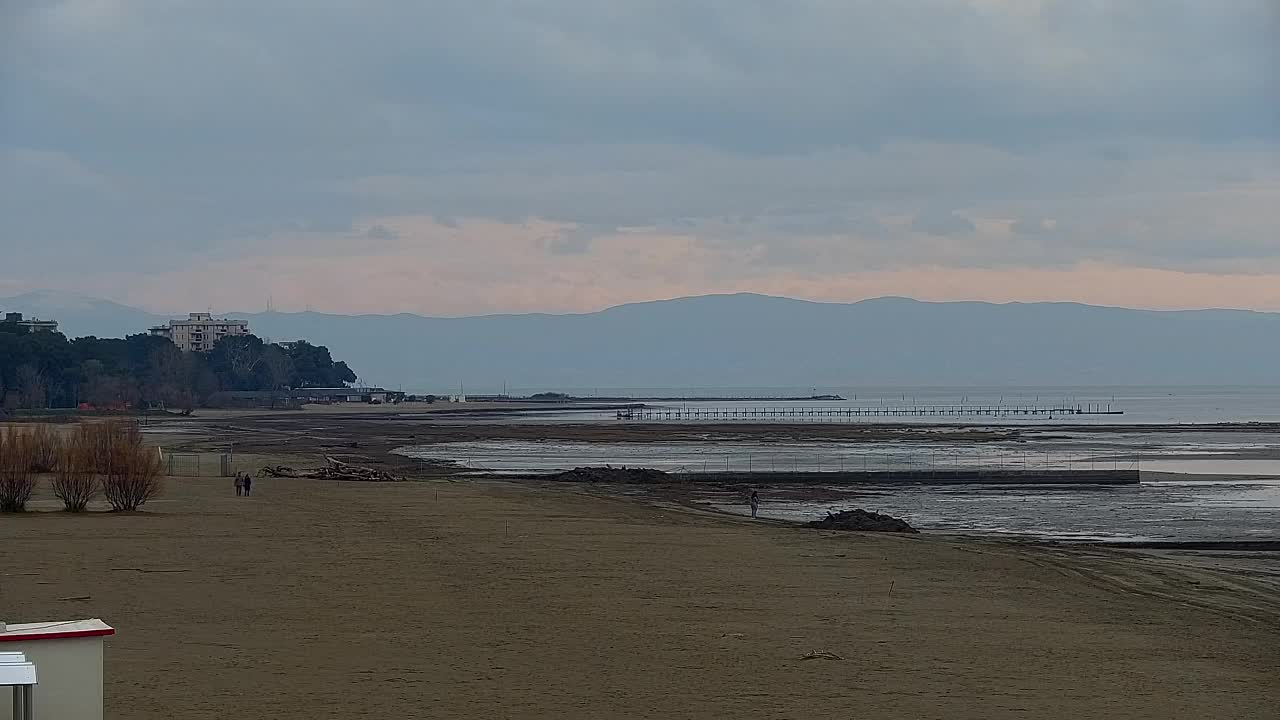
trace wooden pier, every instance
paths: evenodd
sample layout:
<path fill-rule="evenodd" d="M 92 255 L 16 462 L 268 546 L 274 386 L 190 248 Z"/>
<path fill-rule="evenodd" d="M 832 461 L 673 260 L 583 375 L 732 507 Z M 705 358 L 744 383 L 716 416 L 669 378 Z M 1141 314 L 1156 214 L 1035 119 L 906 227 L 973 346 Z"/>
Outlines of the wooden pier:
<path fill-rule="evenodd" d="M 947 417 L 1036 418 L 1053 419 L 1057 417 L 1096 415 L 1122 415 L 1123 411 L 1113 409 L 1110 403 L 1067 406 L 1015 405 L 922 405 L 840 407 L 834 406 L 733 407 L 671 406 L 640 407 L 617 410 L 617 420 L 646 422 L 685 421 L 741 422 L 746 421 L 834 421 L 881 417 Z"/>

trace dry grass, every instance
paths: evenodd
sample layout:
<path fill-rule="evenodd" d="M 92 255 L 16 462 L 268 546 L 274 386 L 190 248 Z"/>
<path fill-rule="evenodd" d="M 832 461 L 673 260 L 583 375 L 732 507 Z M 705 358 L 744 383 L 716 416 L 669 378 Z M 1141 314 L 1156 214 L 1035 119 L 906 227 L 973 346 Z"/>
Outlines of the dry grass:
<path fill-rule="evenodd" d="M 36 445 L 33 439 L 33 434 L 25 429 L 6 428 L 0 430 L 0 512 L 23 512 L 35 488 L 37 479 L 32 470 L 36 453 Z"/>

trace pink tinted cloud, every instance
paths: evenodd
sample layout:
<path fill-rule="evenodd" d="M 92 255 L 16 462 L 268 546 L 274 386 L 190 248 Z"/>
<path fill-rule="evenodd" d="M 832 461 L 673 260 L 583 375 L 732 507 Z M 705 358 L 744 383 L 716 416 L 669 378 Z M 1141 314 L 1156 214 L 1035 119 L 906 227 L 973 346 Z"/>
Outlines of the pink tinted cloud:
<path fill-rule="evenodd" d="M 1173 270 L 1129 267 L 1089 262 L 1062 268 L 1008 268 L 990 269 L 929 267 L 851 274 L 825 278 L 780 278 L 764 284 L 764 292 L 838 302 L 870 297 L 897 295 L 937 301 L 968 300 L 995 302 L 1073 302 L 1150 309 L 1191 309 L 1220 307 L 1280 311 L 1280 274 L 1243 275 L 1181 272 Z"/>
<path fill-rule="evenodd" d="M 842 302 L 886 295 L 902 295 L 926 300 L 1067 301 L 1146 308 L 1234 307 L 1280 311 L 1280 274 L 1239 274 L 1176 271 L 1089 261 L 1057 267 L 959 268 L 923 265 L 860 271 L 831 267 L 767 267 L 752 262 L 753 250 L 650 229 L 621 230 L 597 235 L 571 252 L 553 249 L 573 227 L 545 221 L 514 223 L 474 220 L 443 224 L 426 215 L 376 219 L 344 235 L 308 234 L 277 236 L 255 246 L 268 249 L 252 256 L 223 257 L 162 274 L 111 280 L 110 286 L 131 288 L 122 299 L 157 311 L 174 312 L 207 308 L 246 311 L 262 309 L 270 299 L 281 310 L 311 309 L 339 313 L 381 313 L 412 312 L 430 315 L 463 315 L 500 312 L 586 312 L 621 303 L 708 293 L 754 292 Z"/>
<path fill-rule="evenodd" d="M 582 254 L 558 254 L 549 249 L 571 226 L 539 221 L 509 224 L 478 220 L 446 225 L 424 215 L 382 219 L 368 225 L 386 228 L 393 238 L 368 238 L 365 226 L 342 236 L 311 234 L 277 236 L 255 246 L 268 249 L 252 257 L 226 257 L 131 281 L 127 301 L 166 311 L 192 306 L 250 310 L 263 308 L 269 300 L 279 309 L 312 309 L 335 312 L 415 312 L 437 315 L 532 311 L 567 311 L 593 309 L 626 298 L 662 297 L 684 293 L 704 282 L 706 268 L 714 266 L 717 253 L 702 248 L 693 238 L 672 235 L 620 233 L 598 238 Z"/>

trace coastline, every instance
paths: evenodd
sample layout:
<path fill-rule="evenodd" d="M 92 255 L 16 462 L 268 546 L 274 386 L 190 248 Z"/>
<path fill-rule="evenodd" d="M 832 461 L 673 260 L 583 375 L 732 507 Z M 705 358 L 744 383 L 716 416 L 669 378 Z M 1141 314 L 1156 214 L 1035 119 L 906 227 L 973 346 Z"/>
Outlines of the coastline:
<path fill-rule="evenodd" d="M 855 714 L 873 706 L 880 717 L 1211 717 L 1268 718 L 1280 701 L 1280 589 L 1275 578 L 1177 548 L 1139 550 L 938 534 L 895 536 L 814 530 L 779 521 L 753 521 L 633 488 L 568 485 L 536 480 L 465 479 L 389 452 L 428 430 L 371 418 L 305 413 L 246 418 L 191 419 L 149 429 L 152 441 L 189 452 L 215 452 L 234 439 L 236 469 L 254 471 L 270 463 L 314 468 L 326 453 L 411 475 L 411 482 L 367 483 L 259 477 L 253 499 L 237 499 L 227 478 L 170 478 L 167 492 L 138 515 L 64 516 L 43 487 L 31 515 L 0 518 L 0 546 L 25 562 L 4 572 L 0 600 L 11 622 L 58 613 L 104 617 L 119 629 L 107 648 L 105 685 L 108 715 L 135 718 L 266 716 L 290 720 L 338 714 L 372 717 L 750 717 Z M 841 659 L 804 660 L 818 650 Z"/>

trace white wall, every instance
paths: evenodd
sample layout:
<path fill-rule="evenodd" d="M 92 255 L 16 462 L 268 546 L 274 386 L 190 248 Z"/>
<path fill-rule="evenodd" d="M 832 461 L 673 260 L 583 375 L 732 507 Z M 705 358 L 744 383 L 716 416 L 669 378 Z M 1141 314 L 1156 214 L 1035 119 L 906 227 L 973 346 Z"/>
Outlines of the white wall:
<path fill-rule="evenodd" d="M 39 720 L 103 720 L 102 637 L 84 637 L 44 640 L 33 639 L 0 643 L 1 650 L 23 652 L 36 667 L 38 683 L 35 690 L 35 717 Z M 11 720 L 12 705 L 9 694 L 5 689 L 0 689 L 0 720 Z"/>

